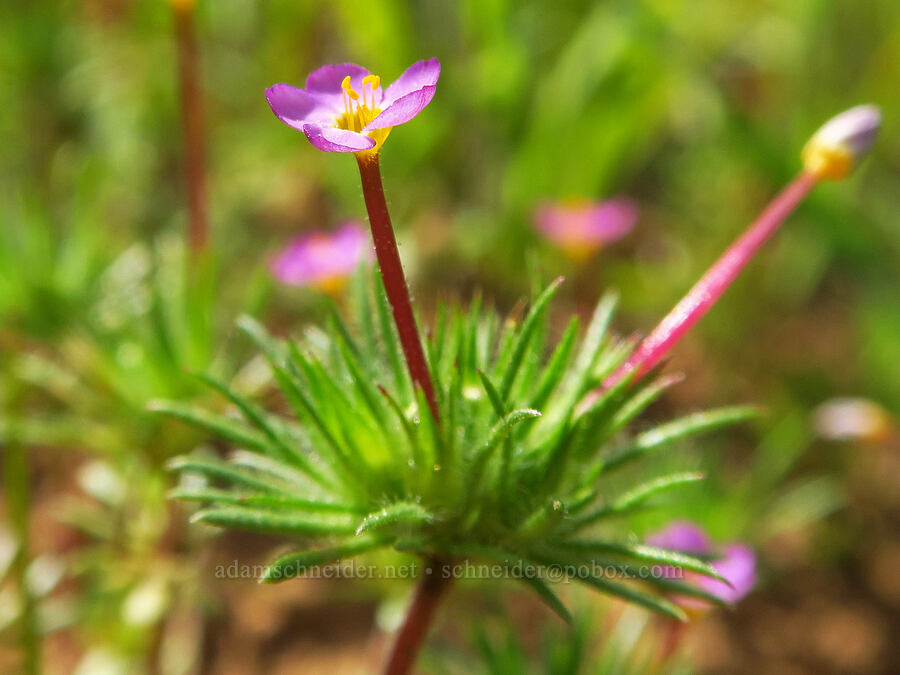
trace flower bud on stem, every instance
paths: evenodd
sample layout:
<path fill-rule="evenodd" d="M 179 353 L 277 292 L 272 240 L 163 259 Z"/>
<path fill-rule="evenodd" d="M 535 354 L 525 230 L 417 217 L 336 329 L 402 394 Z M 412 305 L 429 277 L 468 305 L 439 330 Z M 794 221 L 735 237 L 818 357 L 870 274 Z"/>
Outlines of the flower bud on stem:
<path fill-rule="evenodd" d="M 844 178 L 850 174 L 875 141 L 881 122 L 880 112 L 876 106 L 862 105 L 851 109 L 833 118 L 817 131 L 803 150 L 804 169 L 787 187 L 782 190 L 748 228 L 713 265 L 642 343 L 625 364 L 603 382 L 605 388 L 611 387 L 633 372 L 635 382 L 657 364 L 717 301 L 767 240 L 773 235 L 819 180 Z"/>
<path fill-rule="evenodd" d="M 604 387 L 612 386 L 635 370 L 635 381 L 657 364 L 672 348 L 706 313 L 719 299 L 765 242 L 774 234 L 787 217 L 805 197 L 818 180 L 813 174 L 802 172 L 774 199 L 758 218 L 709 269 L 684 297 L 657 326 L 625 363 L 604 382 Z"/>

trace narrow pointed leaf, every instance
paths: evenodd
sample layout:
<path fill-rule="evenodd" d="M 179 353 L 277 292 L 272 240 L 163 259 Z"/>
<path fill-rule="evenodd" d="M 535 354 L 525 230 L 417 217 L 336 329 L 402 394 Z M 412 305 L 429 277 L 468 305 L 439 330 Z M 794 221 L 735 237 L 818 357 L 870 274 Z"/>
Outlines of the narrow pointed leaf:
<path fill-rule="evenodd" d="M 210 413 L 202 409 L 170 401 L 162 401 L 158 400 L 150 403 L 148 407 L 151 411 L 170 416 L 201 428 L 238 446 L 254 450 L 266 454 L 271 454 L 276 452 L 271 442 L 264 435 L 240 422 L 221 416 Z"/>
<path fill-rule="evenodd" d="M 382 536 L 361 536 L 351 538 L 328 548 L 306 550 L 281 556 L 267 566 L 265 573 L 260 579 L 260 583 L 276 583 L 300 576 L 317 567 L 362 554 L 382 547 L 390 543 L 390 538 Z"/>
<path fill-rule="evenodd" d="M 536 328 L 549 303 L 555 295 L 563 281 L 562 276 L 553 282 L 536 300 L 525 320 L 513 345 L 509 362 L 504 370 L 499 387 L 499 393 L 502 401 L 506 401 L 522 365 L 523 360 Z"/>
<path fill-rule="evenodd" d="M 289 487 L 282 481 L 260 476 L 227 463 L 220 460 L 195 458 L 189 456 L 175 457 L 167 464 L 168 468 L 174 471 L 195 473 L 206 476 L 212 479 L 265 492 L 284 493 Z"/>
<path fill-rule="evenodd" d="M 330 536 L 342 534 L 354 534 L 355 528 L 350 520 L 334 518 L 328 520 L 311 514 L 283 513 L 266 510 L 237 507 L 223 507 L 202 510 L 194 514 L 191 519 L 192 522 L 200 522 L 221 527 L 258 532 L 304 536 Z"/>
<path fill-rule="evenodd" d="M 520 581 L 535 591 L 544 603 L 559 616 L 562 620 L 568 624 L 572 624 L 573 620 L 572 615 L 547 582 L 539 577 L 534 577 L 522 576 Z"/>
<path fill-rule="evenodd" d="M 671 489 L 703 480 L 705 476 L 700 473 L 691 472 L 673 474 L 661 477 L 640 485 L 617 498 L 612 504 L 600 508 L 576 521 L 579 528 L 605 517 L 627 513 L 639 507 L 652 497 Z"/>
<path fill-rule="evenodd" d="M 358 535 L 368 531 L 375 531 L 394 526 L 417 527 L 434 521 L 434 515 L 420 504 L 413 502 L 399 502 L 390 505 L 378 511 L 371 513 L 364 518 L 357 528 L 356 533 Z"/>
<path fill-rule="evenodd" d="M 638 544 L 624 544 L 615 542 L 580 540 L 569 540 L 556 543 L 561 549 L 580 552 L 588 555 L 603 554 L 610 554 L 619 555 L 643 562 L 654 563 L 676 567 L 689 571 L 694 572 L 728 583 L 726 579 L 709 563 L 693 556 L 656 547 Z"/>
<path fill-rule="evenodd" d="M 579 325 L 578 317 L 574 316 L 570 321 L 550 359 L 538 383 L 530 407 L 541 410 L 563 378 L 577 338 Z"/>
<path fill-rule="evenodd" d="M 556 560 L 551 557 L 536 556 L 544 565 L 561 567 L 567 574 L 588 586 L 605 593 L 652 610 L 680 621 L 687 621 L 687 616 L 681 608 L 665 598 L 644 591 L 633 585 L 618 581 L 614 581 L 601 576 L 591 575 L 589 566 L 579 565 L 568 565 L 563 561 Z"/>

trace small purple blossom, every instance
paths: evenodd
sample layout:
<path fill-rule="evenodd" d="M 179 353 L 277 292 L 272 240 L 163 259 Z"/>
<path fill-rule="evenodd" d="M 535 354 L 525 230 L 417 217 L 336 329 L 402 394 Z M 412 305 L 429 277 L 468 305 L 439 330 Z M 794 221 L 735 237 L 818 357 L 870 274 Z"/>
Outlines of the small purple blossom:
<path fill-rule="evenodd" d="M 713 595 L 730 604 L 736 604 L 748 594 L 756 584 L 756 560 L 754 552 L 746 544 L 734 543 L 719 547 L 713 546 L 706 533 L 695 524 L 683 521 L 673 523 L 663 530 L 647 538 L 647 543 L 653 546 L 687 554 L 716 556 L 710 563 L 728 583 L 690 572 L 685 575 L 687 582 Z M 687 608 L 696 609 L 709 608 L 707 604 L 692 598 L 678 598 L 678 602 Z"/>
<path fill-rule="evenodd" d="M 547 204 L 537 207 L 534 216 L 536 225 L 541 234 L 565 253 L 576 260 L 586 259 L 598 249 L 623 237 L 633 229 L 638 215 L 638 209 L 634 202 L 626 198 L 617 198 L 602 202 L 569 205 L 561 204 Z"/>
<path fill-rule="evenodd" d="M 323 232 L 313 232 L 295 238 L 271 261 L 270 268 L 273 276 L 284 284 L 299 286 L 312 286 L 329 291 L 338 289 L 363 260 L 371 257 L 368 234 L 362 226 L 355 222 L 346 222 L 333 233 Z"/>
<path fill-rule="evenodd" d="M 440 74 L 440 64 L 436 58 L 415 62 L 393 83 L 382 90 L 380 77 L 355 64 L 325 65 L 310 74 L 303 89 L 285 84 L 277 84 L 266 90 L 266 98 L 275 115 L 284 123 L 303 132 L 315 147 L 326 152 L 377 152 L 393 127 L 410 121 L 432 100 Z"/>

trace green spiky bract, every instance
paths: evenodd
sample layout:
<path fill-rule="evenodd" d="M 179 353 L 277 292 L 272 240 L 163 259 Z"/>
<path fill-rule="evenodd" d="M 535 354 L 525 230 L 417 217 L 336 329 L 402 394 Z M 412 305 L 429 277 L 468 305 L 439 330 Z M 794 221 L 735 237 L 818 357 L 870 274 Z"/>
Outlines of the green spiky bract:
<path fill-rule="evenodd" d="M 649 376 L 638 382 L 627 381 L 588 397 L 629 354 L 632 345 L 610 336 L 609 326 L 616 302 L 612 295 L 601 299 L 580 340 L 578 320 L 573 318 L 554 347 L 547 346 L 549 306 L 562 280 L 557 280 L 535 299 L 524 318 L 501 320 L 475 300 L 466 311 L 443 307 L 425 343 L 439 400 L 440 422 L 433 419 L 421 394 L 412 390 L 381 287 L 360 281 L 356 293 L 358 324 L 353 331 L 333 312 L 330 329 L 299 342 L 276 340 L 250 317 L 238 322 L 264 353 L 284 402 L 282 413 L 272 413 L 205 375 L 206 382 L 230 400 L 238 415 L 220 416 L 173 402 L 156 402 L 155 409 L 193 423 L 238 447 L 229 460 L 190 456 L 175 459 L 173 469 L 206 477 L 206 487 L 177 490 L 176 497 L 203 503 L 192 519 L 222 527 L 290 535 L 300 548 L 270 563 L 262 582 L 282 581 L 323 565 L 388 546 L 428 558 L 483 561 L 531 572 L 517 576 L 563 618 L 569 615 L 543 574 L 550 565 L 588 586 L 682 620 L 685 614 L 668 597 L 675 593 L 716 600 L 691 585 L 668 578 L 637 578 L 643 565 L 669 566 L 719 578 L 709 562 L 636 543 L 624 535 L 619 517 L 650 506 L 659 495 L 703 477 L 697 474 L 649 475 L 623 486 L 617 472 L 682 438 L 755 416 L 754 408 L 734 407 L 690 415 L 632 435 L 628 424 L 675 379 Z"/>

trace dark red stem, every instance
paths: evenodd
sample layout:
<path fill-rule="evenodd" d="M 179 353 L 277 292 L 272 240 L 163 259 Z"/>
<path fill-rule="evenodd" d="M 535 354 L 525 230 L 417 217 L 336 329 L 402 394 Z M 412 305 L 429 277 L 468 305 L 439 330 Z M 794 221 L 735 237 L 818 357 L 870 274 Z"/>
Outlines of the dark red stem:
<path fill-rule="evenodd" d="M 184 155 L 184 176 L 188 210 L 188 243 L 193 254 L 200 254 L 207 248 L 208 226 L 206 204 L 205 167 L 205 134 L 198 62 L 197 47 L 194 30 L 192 3 L 175 3 L 174 14 L 179 72 L 182 144 Z"/>
<path fill-rule="evenodd" d="M 446 561 L 432 560 L 428 565 L 417 586 L 414 597 L 394 644 L 388 662 L 384 671 L 384 675 L 408 675 L 424 643 L 432 623 L 437 606 L 443 595 L 449 587 L 451 579 L 449 565 Z"/>
<path fill-rule="evenodd" d="M 394 232 L 385 199 L 377 153 L 360 153 L 357 157 L 364 197 L 368 213 L 377 259 L 403 351 L 413 383 L 422 390 L 434 419 L 439 422 L 438 408 L 434 388 L 423 350 L 415 320 Z"/>

